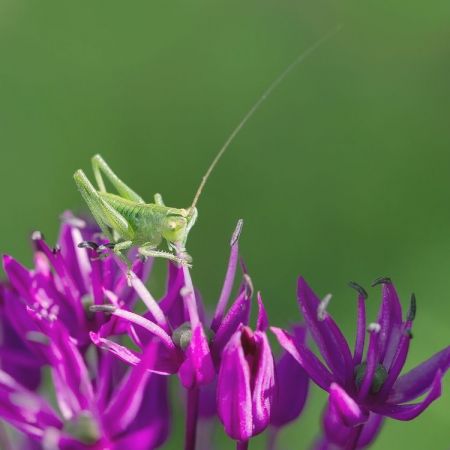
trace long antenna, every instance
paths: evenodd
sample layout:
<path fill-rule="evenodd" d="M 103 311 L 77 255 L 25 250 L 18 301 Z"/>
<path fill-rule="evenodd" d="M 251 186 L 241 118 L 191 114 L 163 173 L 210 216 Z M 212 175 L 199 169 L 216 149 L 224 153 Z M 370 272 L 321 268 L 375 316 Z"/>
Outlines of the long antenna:
<path fill-rule="evenodd" d="M 192 210 L 196 205 L 207 181 L 210 175 L 219 161 L 234 139 L 249 120 L 273 91 L 296 66 L 300 64 L 328 39 L 332 37 L 341 30 L 342 26 L 341 24 L 327 33 L 301 54 L 273 81 L 256 102 L 246 114 L 237 126 L 232 132 L 219 151 L 210 165 L 203 177 L 190 208 Z"/>

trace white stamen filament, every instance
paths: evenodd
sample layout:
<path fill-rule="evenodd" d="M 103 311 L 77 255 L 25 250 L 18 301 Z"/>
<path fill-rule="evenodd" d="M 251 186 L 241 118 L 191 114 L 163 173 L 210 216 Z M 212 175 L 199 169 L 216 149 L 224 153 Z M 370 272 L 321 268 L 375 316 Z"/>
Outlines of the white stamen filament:
<path fill-rule="evenodd" d="M 165 345 L 169 348 L 174 349 L 175 345 L 170 337 L 161 327 L 147 319 L 137 314 L 118 308 L 111 313 L 114 315 L 120 317 L 142 327 L 161 339 Z"/>
<path fill-rule="evenodd" d="M 373 322 L 368 325 L 367 330 L 368 332 L 372 332 L 379 333 L 381 330 L 381 325 L 379 323 Z"/>
<path fill-rule="evenodd" d="M 325 320 L 328 315 L 327 310 L 328 305 L 332 298 L 332 294 L 328 293 L 322 300 L 319 305 L 317 309 L 317 318 L 320 322 L 321 321 Z"/>

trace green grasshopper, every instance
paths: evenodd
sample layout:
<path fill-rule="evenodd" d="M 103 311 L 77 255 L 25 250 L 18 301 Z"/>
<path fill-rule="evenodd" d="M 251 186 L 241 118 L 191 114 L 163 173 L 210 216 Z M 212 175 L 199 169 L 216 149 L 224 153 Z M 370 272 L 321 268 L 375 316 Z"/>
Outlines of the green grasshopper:
<path fill-rule="evenodd" d="M 340 29 L 339 27 L 325 35 L 294 60 L 268 87 L 257 101 L 246 114 L 224 143 L 204 175 L 190 207 L 186 209 L 173 208 L 165 205 L 160 194 L 154 194 L 154 203 L 147 203 L 115 174 L 99 154 L 92 157 L 92 166 L 98 189 L 93 186 L 82 170 L 75 171 L 74 178 L 77 186 L 95 219 L 105 236 L 109 239 L 110 243 L 100 247 L 96 244 L 91 242 L 82 242 L 80 247 L 90 247 L 101 252 L 106 248 L 110 248 L 130 267 L 129 261 L 123 254 L 136 245 L 140 256 L 145 257 L 161 257 L 188 266 L 192 260 L 185 248 L 188 235 L 198 216 L 196 205 L 208 178 L 221 157 L 239 132 L 253 115 L 263 102 L 282 81 L 294 67 L 301 63 L 326 40 Z M 117 194 L 107 192 L 102 174 L 106 177 L 116 190 Z M 157 249 L 164 239 L 167 243 L 169 252 Z"/>
<path fill-rule="evenodd" d="M 181 264 L 189 264 L 191 260 L 190 256 L 185 252 L 185 245 L 189 231 L 194 224 L 197 217 L 197 210 L 194 205 L 188 209 L 182 209 L 166 207 L 160 194 L 154 194 L 154 203 L 147 203 L 115 174 L 100 155 L 95 155 L 91 160 L 92 166 L 98 189 L 93 186 L 82 170 L 75 171 L 74 178 L 77 186 L 101 230 L 110 241 L 109 247 L 120 257 L 125 260 L 124 253 L 134 246 L 138 246 L 138 253 L 143 257 L 162 257 Z M 118 195 L 107 192 L 103 178 L 102 172 L 117 191 Z M 168 242 L 169 249 L 177 252 L 175 254 L 157 249 L 164 238 Z M 97 247 L 92 243 L 83 242 L 82 247 Z M 98 249 L 103 250 L 104 246 Z"/>

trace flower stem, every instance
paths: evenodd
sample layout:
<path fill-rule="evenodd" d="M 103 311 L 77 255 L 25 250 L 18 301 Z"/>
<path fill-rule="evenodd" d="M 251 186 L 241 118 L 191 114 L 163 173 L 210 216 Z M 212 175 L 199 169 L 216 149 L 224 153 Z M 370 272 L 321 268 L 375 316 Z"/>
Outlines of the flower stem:
<path fill-rule="evenodd" d="M 199 391 L 197 386 L 192 388 L 188 389 L 186 418 L 185 441 L 184 450 L 195 450 L 196 446 L 196 435 L 198 415 L 199 397 Z"/>
<path fill-rule="evenodd" d="M 248 450 L 248 447 L 249 441 L 238 441 L 236 444 L 236 450 Z"/>
<path fill-rule="evenodd" d="M 267 431 L 267 442 L 266 446 L 267 450 L 276 450 L 276 446 L 278 435 L 278 429 L 273 427 L 270 427 Z"/>

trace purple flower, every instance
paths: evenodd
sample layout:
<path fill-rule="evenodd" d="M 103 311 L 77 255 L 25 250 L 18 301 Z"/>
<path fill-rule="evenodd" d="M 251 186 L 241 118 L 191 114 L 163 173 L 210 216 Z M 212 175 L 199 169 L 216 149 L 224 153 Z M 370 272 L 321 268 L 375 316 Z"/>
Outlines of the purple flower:
<path fill-rule="evenodd" d="M 355 283 L 350 284 L 358 290 L 358 312 L 356 340 L 353 355 L 341 331 L 325 309 L 331 297 L 327 297 L 321 302 L 304 280 L 300 278 L 298 284 L 298 295 L 300 308 L 310 332 L 318 347 L 326 365 L 304 345 L 298 343 L 286 332 L 278 328 L 272 329 L 282 346 L 299 362 L 316 384 L 329 392 L 329 400 L 324 416 L 324 431 L 328 440 L 338 445 L 350 448 L 358 448 L 361 436 L 367 434 L 367 429 L 378 432 L 379 426 L 369 426 L 382 420 L 376 416 L 384 416 L 399 420 L 411 420 L 418 416 L 435 400 L 441 395 L 441 380 L 450 363 L 450 347 L 445 348 L 417 367 L 404 375 L 399 376 L 405 363 L 412 335 L 412 326 L 416 310 L 415 296 L 411 297 L 411 304 L 406 319 L 402 321 L 402 310 L 395 288 L 389 279 L 380 279 L 375 284 L 383 284 L 382 301 L 377 321 L 366 326 L 365 303 L 367 296 L 364 290 Z M 365 357 L 364 352 L 366 328 L 370 335 Z M 416 403 L 408 403 L 425 394 L 425 399 Z M 369 442 L 372 436 L 364 436 Z"/>
<path fill-rule="evenodd" d="M 88 223 L 65 212 L 57 246 L 53 249 L 48 246 L 41 233 L 35 232 L 32 237 L 36 250 L 34 257 L 35 265 L 34 270 L 28 270 L 13 258 L 7 255 L 3 257 L 4 270 L 19 302 L 31 309 L 38 311 L 44 317 L 58 316 L 65 324 L 71 336 L 77 341 L 77 345 L 82 349 L 90 345 L 89 331 L 98 329 L 105 321 L 104 317 L 89 313 L 89 305 L 104 304 L 105 293 L 116 296 L 121 305 L 132 306 L 137 297 L 135 291 L 128 286 L 126 275 L 117 266 L 111 258 L 100 260 L 92 250 L 87 250 L 77 247 L 81 242 L 93 239 L 98 232 L 95 228 L 91 228 Z M 144 280 L 148 277 L 152 264 L 151 259 L 146 263 L 136 259 L 133 269 L 138 277 Z M 31 326 L 29 323 L 15 323 L 11 321 L 19 335 L 24 336 Z M 13 314 L 12 308 L 18 308 L 10 302 L 4 306 Z"/>
<path fill-rule="evenodd" d="M 90 310 L 112 316 L 111 320 L 104 323 L 97 332 L 91 332 L 91 339 L 97 345 L 110 351 L 123 360 L 132 365 L 139 364 L 143 348 L 158 343 L 158 356 L 150 370 L 163 375 L 177 374 L 183 386 L 187 391 L 186 431 L 185 450 L 194 450 L 196 441 L 196 425 L 199 414 L 210 416 L 215 410 L 210 401 L 214 390 L 214 385 L 222 357 L 223 350 L 235 332 L 249 321 L 252 292 L 251 281 L 244 268 L 244 276 L 236 298 L 230 308 L 226 311 L 233 286 L 239 257 L 238 250 L 238 241 L 243 221 L 239 221 L 231 239 L 231 251 L 225 279 L 213 318 L 209 321 L 206 316 L 199 292 L 194 288 L 189 270 L 186 266 L 179 267 L 169 262 L 167 287 L 165 295 L 158 303 L 137 276 L 131 275 L 130 284 L 149 309 L 144 315 L 137 314 L 125 306 L 119 305 L 117 297 L 113 293 L 105 292 L 108 304 L 92 306 Z M 140 351 L 135 351 L 110 339 L 111 335 L 122 333 L 126 331 Z M 114 321 L 119 326 L 111 327 L 110 321 Z M 122 270 L 126 273 L 126 268 L 122 266 Z"/>
<path fill-rule="evenodd" d="M 62 329 L 54 331 L 54 341 L 51 345 L 56 360 L 51 370 L 59 410 L 54 409 L 44 397 L 27 389 L 4 371 L 0 371 L 0 417 L 25 434 L 33 441 L 41 443 L 42 447 L 66 450 L 102 450 L 112 448 L 116 450 L 138 449 L 147 450 L 153 449 L 162 444 L 167 437 L 168 429 L 166 381 L 163 377 L 149 373 L 147 369 L 156 355 L 152 346 L 140 364 L 127 372 L 117 365 L 117 361 L 101 361 L 105 365 L 109 365 L 110 376 L 122 373 L 114 383 L 107 378 L 108 374 L 104 373 L 105 378 L 89 379 L 88 369 L 76 348 Z"/>
<path fill-rule="evenodd" d="M 249 277 L 245 276 L 237 297 L 225 315 L 225 310 L 232 290 L 238 258 L 238 239 L 242 224 L 240 220 L 231 240 L 231 253 L 225 280 L 213 319 L 209 321 L 205 318 L 204 308 L 199 294 L 192 285 L 191 277 L 187 267 L 178 267 L 169 262 L 167 288 L 165 296 L 158 303 L 138 278 L 133 276 L 130 283 L 149 310 L 146 314 L 140 315 L 118 305 L 116 296 L 105 292 L 105 296 L 110 302 L 106 305 L 93 306 L 91 310 L 110 314 L 122 324 L 121 330 L 126 329 L 134 342 L 140 349 L 152 342 L 161 342 L 159 355 L 152 370 L 163 375 L 178 374 L 183 386 L 188 389 L 210 384 L 215 378 L 223 349 L 230 338 L 240 325 L 248 323 L 250 310 L 251 291 Z M 140 361 L 140 354 L 107 338 L 113 329 L 107 321 L 97 333 L 91 333 L 91 338 L 95 344 L 109 350 L 128 363 L 134 365 Z"/>
<path fill-rule="evenodd" d="M 84 222 L 66 214 L 58 247 L 50 250 L 40 234 L 34 233 L 33 238 L 37 249 L 34 269 L 28 270 L 10 256 L 4 256 L 4 266 L 9 282 L 1 287 L 2 341 L 0 348 L 2 359 L 0 374 L 0 417 L 22 432 L 31 444 L 24 443 L 24 448 L 47 448 L 91 450 L 111 449 L 118 450 L 132 448 L 148 450 L 158 447 L 166 440 L 169 432 L 169 414 L 166 378 L 149 372 L 159 352 L 157 346 L 145 346 L 139 365 L 130 369 L 109 353 L 101 351 L 91 343 L 89 332 L 105 324 L 106 319 L 89 312 L 89 305 L 103 303 L 104 295 L 114 296 L 120 306 L 130 307 L 136 297 L 135 291 L 127 285 L 126 276 L 110 259 L 98 260 L 92 251 L 88 254 L 77 246 L 82 240 L 92 238 L 96 232 Z M 33 392 L 39 385 L 40 368 L 49 366 L 57 407 L 53 407 L 43 395 Z M 137 273 L 144 277 L 148 274 L 151 263 L 138 261 L 133 265 Z M 122 324 L 108 321 L 111 330 L 119 330 Z"/>
<path fill-rule="evenodd" d="M 231 337 L 228 343 L 223 350 L 218 378 L 217 395 L 218 414 L 229 436 L 245 445 L 251 437 L 262 432 L 269 425 L 275 380 L 273 357 L 265 331 L 268 324 L 261 298 L 258 295 L 259 305 L 259 312 L 256 331 L 252 331 L 248 326 L 241 326 Z"/>

